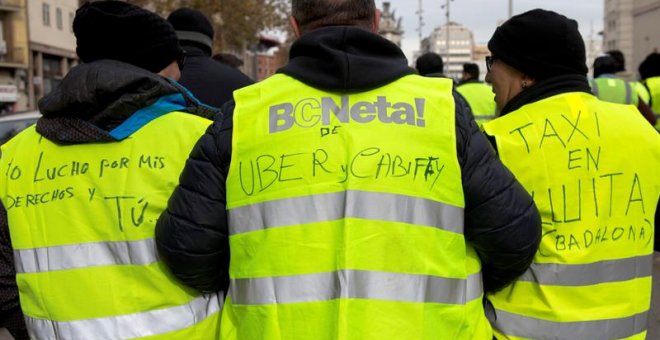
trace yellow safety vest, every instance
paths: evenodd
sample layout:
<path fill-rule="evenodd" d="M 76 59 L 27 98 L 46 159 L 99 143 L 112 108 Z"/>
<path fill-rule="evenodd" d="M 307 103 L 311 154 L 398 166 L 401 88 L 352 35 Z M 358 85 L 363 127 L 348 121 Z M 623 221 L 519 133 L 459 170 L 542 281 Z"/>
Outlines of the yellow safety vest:
<path fill-rule="evenodd" d="M 362 93 L 342 94 L 323 92 L 280 73 L 262 82 L 235 92 L 233 151 L 227 186 L 231 259 L 229 292 L 223 313 L 221 329 L 223 339 L 492 339 L 492 332 L 483 312 L 480 261 L 463 236 L 464 198 L 456 147 L 455 110 L 450 80 L 409 75 L 383 87 Z"/>
<path fill-rule="evenodd" d="M 157 258 L 154 237 L 155 224 L 178 180 L 179 174 L 192 147 L 210 124 L 209 120 L 182 112 L 171 112 L 153 120 L 121 142 L 61 146 L 54 143 L 38 134 L 32 125 L 2 147 L 0 197 L 7 213 L 16 266 L 20 301 L 30 336 L 35 339 L 119 339 L 148 337 L 152 339 L 214 339 L 219 335 L 219 322 L 222 299 L 215 295 L 202 296 L 178 283 Z"/>
<path fill-rule="evenodd" d="M 630 84 L 637 94 L 639 99 L 643 102 L 648 105 L 650 100 L 650 94 L 648 90 L 644 84 L 638 81 L 632 81 L 634 82 L 630 82 Z"/>
<path fill-rule="evenodd" d="M 515 283 L 501 291 L 487 296 L 494 307 L 496 315 L 493 326 L 499 339 L 604 339 L 621 338 L 644 339 L 651 296 L 654 214 L 660 193 L 660 137 L 636 111 L 635 107 L 604 102 L 587 93 L 566 93 L 532 103 L 484 125 L 485 133 L 495 137 L 501 159 L 533 197 L 542 217 L 543 235 L 540 247 L 529 270 Z"/>
<path fill-rule="evenodd" d="M 467 101 L 472 111 L 475 120 L 479 126 L 482 126 L 484 122 L 495 118 L 496 110 L 495 95 L 492 91 L 492 87 L 484 83 L 479 83 L 475 82 L 473 83 L 468 83 L 458 86 L 456 89 Z"/>
<path fill-rule="evenodd" d="M 633 105 L 637 106 L 639 99 L 638 95 L 632 84 L 622 79 L 614 77 L 607 77 L 603 76 L 595 79 L 590 80 L 591 89 L 593 94 L 601 100 L 614 103 Z"/>
<path fill-rule="evenodd" d="M 660 131 L 660 77 L 654 77 L 645 79 L 646 86 L 648 87 L 651 97 L 650 105 L 652 110 L 655 114 L 657 120 L 655 126 L 656 130 Z"/>

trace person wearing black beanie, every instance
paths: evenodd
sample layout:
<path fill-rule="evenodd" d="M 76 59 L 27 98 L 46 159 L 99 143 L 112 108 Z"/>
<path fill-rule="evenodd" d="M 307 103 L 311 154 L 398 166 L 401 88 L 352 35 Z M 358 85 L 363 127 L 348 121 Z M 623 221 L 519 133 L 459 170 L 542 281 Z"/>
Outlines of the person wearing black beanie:
<path fill-rule="evenodd" d="M 219 112 L 202 105 L 176 82 L 183 53 L 174 30 L 165 19 L 145 9 L 120 1 L 95 1 L 86 3 L 77 10 L 73 25 L 81 64 L 71 69 L 57 87 L 37 102 L 41 117 L 34 126 L 26 129 L 1 146 L 0 170 L 25 169 L 24 175 L 7 176 L 0 189 L 0 329 L 7 327 L 14 339 L 122 339 L 151 338 L 181 340 L 218 338 L 222 300 L 217 293 L 202 294 L 182 286 L 163 265 L 156 251 L 155 223 L 178 182 L 179 174 L 191 150 Z M 37 169 L 27 176 L 27 168 Z"/>
<path fill-rule="evenodd" d="M 99 1 L 87 3 L 77 10 L 73 23 L 73 31 L 76 38 L 76 51 L 81 61 L 87 63 L 103 59 L 111 59 L 121 61 L 147 70 L 157 74 L 183 58 L 184 52 L 171 25 L 156 14 L 147 10 L 118 1 Z M 170 71 L 171 75 L 176 81 L 179 77 L 178 71 L 174 72 Z"/>
<path fill-rule="evenodd" d="M 183 48 L 186 52 L 185 64 L 179 83 L 185 87 L 200 101 L 214 107 L 220 107 L 226 102 L 233 98 L 233 91 L 252 84 L 254 82 L 240 71 L 212 59 L 213 47 L 214 29 L 209 19 L 200 11 L 189 8 L 181 8 L 174 11 L 166 18 L 174 28 Z"/>
<path fill-rule="evenodd" d="M 660 165 L 660 136 L 647 122 L 635 106 L 602 101 L 592 94 L 587 78 L 585 47 L 576 21 L 551 11 L 537 9 L 514 16 L 498 27 L 488 44 L 491 54 L 487 59 L 487 80 L 492 82 L 500 115 L 482 126 L 504 163 L 532 196 L 542 216 L 543 239 L 530 268 L 513 285 L 486 295 L 491 309 L 487 314 L 497 338 L 583 339 L 645 338 L 650 303 L 653 243 L 648 236 L 652 227 L 659 231 L 659 219 L 652 225 L 660 200 L 660 177 L 656 176 Z M 612 62 L 608 73 L 617 70 Z M 635 153 L 630 153 L 630 145 L 635 145 Z M 608 177 L 616 173 L 616 180 Z"/>

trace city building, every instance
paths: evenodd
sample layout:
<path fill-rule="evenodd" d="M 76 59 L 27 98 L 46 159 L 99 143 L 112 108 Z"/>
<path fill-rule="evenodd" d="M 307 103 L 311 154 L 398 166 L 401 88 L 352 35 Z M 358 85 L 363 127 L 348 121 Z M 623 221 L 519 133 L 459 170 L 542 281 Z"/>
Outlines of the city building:
<path fill-rule="evenodd" d="M 28 84 L 29 106 L 32 109 L 36 108 L 36 104 L 39 99 L 50 92 L 59 84 L 70 68 L 77 64 L 76 47 L 76 42 L 72 26 L 73 21 L 78 4 L 78 0 L 45 0 L 41 1 L 29 0 L 27 6 L 29 34 L 29 56 L 30 60 L 28 74 Z"/>
<path fill-rule="evenodd" d="M 423 39 L 421 43 L 421 54 L 429 52 L 433 52 L 442 56 L 445 64 L 445 75 L 454 78 L 460 78 L 462 71 L 462 65 L 467 62 L 473 62 L 473 52 L 475 44 L 473 32 L 468 28 L 455 22 L 448 22 L 450 23 L 435 28 L 428 37 Z"/>
<path fill-rule="evenodd" d="M 246 50 L 243 59 L 244 64 L 243 69 L 245 74 L 255 81 L 260 81 L 265 79 L 272 75 L 287 62 L 287 54 L 288 50 L 280 41 L 277 37 L 261 35 L 257 44 Z"/>
<path fill-rule="evenodd" d="M 660 0 L 635 0 L 632 13 L 633 21 L 633 48 L 631 64 L 631 72 L 636 75 L 638 66 L 644 59 L 649 54 L 653 52 L 660 52 Z"/>
<path fill-rule="evenodd" d="M 28 30 L 26 10 L 26 0 L 2 0 L 0 3 L 0 114 L 23 111 L 27 109 L 28 105 L 27 84 L 27 71 L 29 62 L 28 57 Z"/>
<path fill-rule="evenodd" d="M 395 11 L 391 10 L 390 2 L 383 2 L 383 7 L 381 11 L 381 16 L 379 24 L 379 29 L 378 33 L 385 38 L 396 44 L 397 46 L 401 47 L 401 44 L 403 33 L 401 18 L 396 18 Z"/>
<path fill-rule="evenodd" d="M 613 50 L 614 49 L 619 50 L 624 54 L 626 61 L 626 72 L 620 76 L 631 79 L 637 68 L 633 61 L 633 6 L 634 0 L 604 0 L 604 12 L 603 35 L 603 51 Z M 592 58 L 590 62 L 594 62 Z"/>

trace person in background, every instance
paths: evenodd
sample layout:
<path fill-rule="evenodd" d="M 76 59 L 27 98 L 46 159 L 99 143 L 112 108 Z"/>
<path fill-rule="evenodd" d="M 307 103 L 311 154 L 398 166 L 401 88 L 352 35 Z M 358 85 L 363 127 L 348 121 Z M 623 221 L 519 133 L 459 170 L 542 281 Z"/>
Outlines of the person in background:
<path fill-rule="evenodd" d="M 213 55 L 212 59 L 216 61 L 229 66 L 237 69 L 243 66 L 243 61 L 233 54 L 227 53 L 220 53 Z"/>
<path fill-rule="evenodd" d="M 576 21 L 551 11 L 536 9 L 513 17 L 498 28 L 487 45 L 492 54 L 488 59 L 489 71 L 486 78 L 492 82 L 500 112 L 499 117 L 482 125 L 484 130 L 493 141 L 501 159 L 532 195 L 541 213 L 543 226 L 543 239 L 531 267 L 519 280 L 502 290 L 486 296 L 492 305 L 489 315 L 498 339 L 582 339 L 645 338 L 651 295 L 653 256 L 653 230 L 659 222 L 655 217 L 660 196 L 660 137 L 633 106 L 602 102 L 591 93 L 587 78 L 585 47 Z M 643 146 L 630 153 L 630 145 Z"/>
<path fill-rule="evenodd" d="M 248 77 L 235 68 L 217 62 L 211 59 L 213 48 L 214 28 L 208 18 L 198 10 L 187 8 L 181 8 L 172 12 L 167 19 L 175 29 L 182 46 L 186 53 L 186 56 L 180 82 L 186 88 L 197 98 L 202 102 L 208 105 L 219 108 L 226 102 L 232 99 L 233 91 L 254 83 Z"/>
<path fill-rule="evenodd" d="M 463 66 L 463 72 L 461 81 L 456 89 L 466 100 L 470 107 L 475 120 L 480 127 L 484 121 L 490 120 L 495 117 L 496 106 L 492 89 L 492 87 L 479 80 L 480 69 L 478 65 L 474 63 L 465 63 Z"/>
<path fill-rule="evenodd" d="M 626 72 L 625 65 L 625 57 L 623 53 L 619 50 L 610 50 L 605 53 L 610 56 L 614 59 L 616 65 L 614 74 L 620 74 Z M 650 95 L 645 85 L 638 81 L 631 81 L 630 84 L 637 94 L 640 100 L 642 100 L 648 107 L 650 99 Z"/>
<path fill-rule="evenodd" d="M 436 53 L 428 52 L 417 58 L 415 66 L 419 74 L 420 75 L 428 77 L 437 77 L 446 78 L 445 74 L 443 73 L 444 69 L 444 64 L 441 56 Z"/>
<path fill-rule="evenodd" d="M 639 73 L 643 82 L 650 94 L 650 100 L 649 105 L 655 114 L 656 120 L 655 128 L 660 132 L 660 53 L 655 52 L 648 55 L 638 68 Z"/>
<path fill-rule="evenodd" d="M 34 126 L 27 128 L 1 147 L 0 170 L 3 175 L 0 188 L 0 327 L 7 327 L 17 339 L 122 339 L 147 337 L 151 339 L 212 339 L 217 337 L 222 299 L 216 294 L 202 295 L 178 283 L 158 259 L 153 240 L 155 223 L 175 185 L 190 150 L 211 123 L 207 118 L 216 113 L 202 106 L 174 81 L 180 77 L 180 63 L 183 53 L 172 26 L 157 14 L 120 1 L 95 1 L 78 8 L 73 24 L 78 56 L 83 63 L 71 70 L 54 91 L 40 100 L 38 106 L 43 115 Z"/>
<path fill-rule="evenodd" d="M 620 64 L 614 58 L 609 55 L 604 55 L 596 58 L 593 65 L 593 73 L 594 79 L 590 80 L 590 86 L 592 91 L 599 99 L 610 102 L 622 104 L 632 105 L 636 106 L 639 111 L 651 125 L 656 125 L 656 118 L 647 104 L 643 101 L 639 100 L 638 92 L 634 89 L 633 84 L 617 77 L 615 73 Z"/>
<path fill-rule="evenodd" d="M 204 293 L 228 289 L 221 327 L 223 339 L 493 339 L 483 311 L 482 292 L 502 290 L 528 267 L 541 238 L 539 216 L 531 198 L 499 161 L 478 126 L 464 114 L 467 106 L 453 94 L 451 80 L 418 76 L 409 66 L 400 48 L 377 34 L 379 15 L 373 0 L 293 0 L 291 22 L 296 39 L 291 49 L 289 63 L 268 79 L 235 92 L 235 102 L 224 106 L 223 116 L 198 143 L 165 212 L 159 217 L 156 236 L 160 255 L 180 280 Z"/>

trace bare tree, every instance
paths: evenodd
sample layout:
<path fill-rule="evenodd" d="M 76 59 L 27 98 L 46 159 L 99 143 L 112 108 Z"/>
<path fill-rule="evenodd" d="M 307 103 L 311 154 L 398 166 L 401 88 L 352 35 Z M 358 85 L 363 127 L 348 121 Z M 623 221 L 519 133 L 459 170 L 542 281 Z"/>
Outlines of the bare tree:
<path fill-rule="evenodd" d="M 242 50 L 256 41 L 259 32 L 270 29 L 287 29 L 286 20 L 289 6 L 287 0 L 126 0 L 130 3 L 148 8 L 166 17 L 172 11 L 181 7 L 195 8 L 206 14 L 213 23 L 215 30 L 215 51 L 221 51 Z"/>

